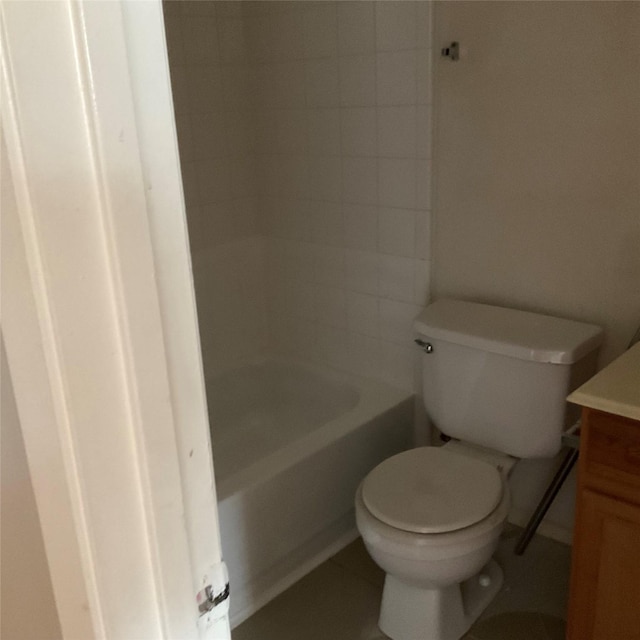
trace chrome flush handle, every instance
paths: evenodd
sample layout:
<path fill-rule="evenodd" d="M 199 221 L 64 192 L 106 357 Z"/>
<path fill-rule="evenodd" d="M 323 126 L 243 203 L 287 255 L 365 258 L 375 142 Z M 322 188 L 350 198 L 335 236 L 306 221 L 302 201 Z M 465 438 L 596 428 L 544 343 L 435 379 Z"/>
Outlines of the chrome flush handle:
<path fill-rule="evenodd" d="M 425 353 L 429 354 L 433 352 L 433 345 L 430 343 L 425 341 L 418 338 L 413 341 L 422 348 Z"/>

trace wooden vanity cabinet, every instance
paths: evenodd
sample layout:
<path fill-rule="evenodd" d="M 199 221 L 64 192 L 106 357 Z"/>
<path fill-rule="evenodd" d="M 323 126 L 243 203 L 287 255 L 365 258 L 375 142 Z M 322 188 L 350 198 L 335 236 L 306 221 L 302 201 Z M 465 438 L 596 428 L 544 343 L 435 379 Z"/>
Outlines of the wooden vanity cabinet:
<path fill-rule="evenodd" d="M 583 411 L 578 478 L 577 501 L 567 633 L 567 640 L 640 640 L 640 421 L 584 407 Z"/>

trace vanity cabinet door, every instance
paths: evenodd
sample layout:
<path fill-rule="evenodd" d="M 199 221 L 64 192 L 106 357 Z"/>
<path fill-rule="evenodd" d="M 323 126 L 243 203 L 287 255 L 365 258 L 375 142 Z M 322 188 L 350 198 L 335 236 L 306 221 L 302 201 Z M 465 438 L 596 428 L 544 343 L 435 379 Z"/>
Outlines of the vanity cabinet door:
<path fill-rule="evenodd" d="M 573 554 L 571 597 L 567 634 L 568 640 L 640 640 L 640 507 L 587 489 L 579 491 L 577 518 Z"/>

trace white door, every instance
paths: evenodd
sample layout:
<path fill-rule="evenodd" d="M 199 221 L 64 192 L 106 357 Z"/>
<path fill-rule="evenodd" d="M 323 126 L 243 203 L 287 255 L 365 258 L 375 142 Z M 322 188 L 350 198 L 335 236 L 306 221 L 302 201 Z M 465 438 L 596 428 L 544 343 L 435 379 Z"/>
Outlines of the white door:
<path fill-rule="evenodd" d="M 1 2 L 3 183 L 8 174 L 15 195 L 2 212 L 2 329 L 64 638 L 147 639 L 229 638 L 225 569 L 221 558 L 215 489 L 193 287 L 160 1 L 86 2 L 57 0 L 37 2 Z M 34 608 L 37 615 L 37 588 L 34 584 Z M 221 602 L 212 609 L 206 598 Z"/>

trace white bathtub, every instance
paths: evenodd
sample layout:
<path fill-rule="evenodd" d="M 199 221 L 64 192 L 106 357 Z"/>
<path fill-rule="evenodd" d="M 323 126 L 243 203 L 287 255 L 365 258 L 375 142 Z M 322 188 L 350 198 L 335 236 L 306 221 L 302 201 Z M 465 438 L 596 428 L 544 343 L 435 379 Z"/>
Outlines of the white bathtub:
<path fill-rule="evenodd" d="M 375 381 L 303 363 L 284 360 L 269 360 L 231 371 L 207 381 L 211 420 L 213 450 L 218 494 L 223 553 L 230 572 L 231 595 L 231 622 L 234 627 L 310 570 L 356 537 L 353 509 L 356 488 L 366 473 L 384 459 L 410 446 L 413 417 L 412 394 Z"/>

